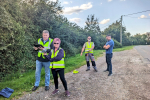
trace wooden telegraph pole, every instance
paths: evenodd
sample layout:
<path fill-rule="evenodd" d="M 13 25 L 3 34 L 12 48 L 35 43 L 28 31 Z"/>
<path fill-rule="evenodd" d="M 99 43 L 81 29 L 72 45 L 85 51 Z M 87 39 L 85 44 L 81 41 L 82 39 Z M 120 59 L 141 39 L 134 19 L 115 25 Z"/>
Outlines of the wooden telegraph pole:
<path fill-rule="evenodd" d="M 121 15 L 120 25 L 121 23 L 120 28 L 120 43 L 122 46 L 122 17 Z"/>

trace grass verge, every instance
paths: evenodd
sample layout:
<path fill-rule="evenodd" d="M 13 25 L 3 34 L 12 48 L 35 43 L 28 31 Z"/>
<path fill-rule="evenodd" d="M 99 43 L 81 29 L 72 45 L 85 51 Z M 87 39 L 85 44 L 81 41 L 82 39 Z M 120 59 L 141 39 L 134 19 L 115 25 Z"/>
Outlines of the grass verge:
<path fill-rule="evenodd" d="M 35 72 L 36 71 L 32 70 L 30 71 L 29 71 L 25 73 L 18 75 L 20 76 L 16 78 L 15 75 L 8 75 L 6 79 L 5 79 L 1 82 L 0 83 L 0 90 L 1 90 L 6 87 L 8 87 L 14 89 L 14 90 L 13 94 L 8 98 L 10 99 L 5 98 L 1 96 L 0 95 L 0 100 L 9 100 L 14 98 L 16 99 L 20 98 L 18 97 L 26 93 L 27 92 L 31 92 L 32 87 L 34 86 L 35 78 Z M 65 73 L 66 73 L 78 68 L 86 64 L 84 53 L 81 57 L 80 54 L 75 55 L 77 56 L 68 57 L 70 58 L 65 58 L 65 66 L 66 64 Z M 115 49 L 112 51 L 117 52 L 127 50 L 133 49 L 134 46 L 126 46 L 124 47 Z M 96 59 L 101 56 L 102 56 L 105 51 L 106 50 L 94 50 L 94 54 L 95 58 Z M 44 86 L 45 84 L 45 75 L 44 70 L 42 67 L 41 75 L 41 79 L 40 86 Z M 51 72 L 51 79 L 53 79 L 52 74 Z M 17 75 L 20 73 L 16 73 Z M 12 77 L 13 76 L 15 77 Z"/>

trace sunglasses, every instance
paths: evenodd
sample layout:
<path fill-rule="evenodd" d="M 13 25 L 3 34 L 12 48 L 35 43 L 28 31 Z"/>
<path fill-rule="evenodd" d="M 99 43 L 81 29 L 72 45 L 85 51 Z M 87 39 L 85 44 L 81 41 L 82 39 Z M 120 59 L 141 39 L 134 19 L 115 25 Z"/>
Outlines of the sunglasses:
<path fill-rule="evenodd" d="M 92 38 L 87 38 L 90 39 Z"/>
<path fill-rule="evenodd" d="M 53 43 L 56 44 L 60 44 L 58 43 Z"/>

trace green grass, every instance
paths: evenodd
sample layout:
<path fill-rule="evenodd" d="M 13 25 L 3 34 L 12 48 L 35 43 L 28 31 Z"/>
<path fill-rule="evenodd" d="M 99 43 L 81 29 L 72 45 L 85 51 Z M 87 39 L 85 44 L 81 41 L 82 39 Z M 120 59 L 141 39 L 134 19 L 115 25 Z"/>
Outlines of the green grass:
<path fill-rule="evenodd" d="M 27 72 L 20 75 L 19 73 L 17 73 L 14 75 L 10 75 L 5 78 L 1 83 L 0 81 L 0 90 L 1 90 L 6 87 L 8 87 L 14 89 L 14 93 L 11 95 L 9 99 L 3 98 L 5 97 L 0 96 L 0 100 L 8 100 L 13 98 L 17 98 L 16 99 L 20 96 L 27 92 L 31 92 L 32 87 L 34 86 L 35 78 L 35 71 L 32 70 L 32 71 Z M 84 52 L 82 56 L 80 56 L 80 54 L 75 55 L 77 56 L 68 57 L 70 58 L 65 58 L 65 63 L 66 67 L 65 69 L 65 73 L 72 71 L 75 69 L 76 69 L 86 64 L 85 57 L 85 55 Z M 126 46 L 124 47 L 115 49 L 112 51 L 117 52 L 127 50 L 133 49 L 134 46 Z M 106 50 L 94 50 L 94 54 L 95 58 L 96 59 L 101 56 L 102 56 L 105 51 Z M 41 79 L 40 86 L 44 86 L 45 84 L 45 75 L 44 70 L 42 67 L 41 75 Z M 53 78 L 51 73 L 51 75 L 51 81 Z M 16 75 L 17 77 L 14 76 Z M 19 74 L 19 76 L 17 75 Z M 12 77 L 13 76 L 15 77 Z"/>
<path fill-rule="evenodd" d="M 121 48 L 114 49 L 113 52 L 117 52 L 126 50 L 130 50 L 133 49 L 134 46 L 125 46 Z"/>
<path fill-rule="evenodd" d="M 65 64 L 66 66 L 65 73 L 69 72 L 84 65 L 86 64 L 85 58 L 85 54 L 83 53 L 81 57 L 80 54 L 75 55 L 77 56 L 68 57 L 70 58 L 65 58 Z M 103 56 L 102 55 L 105 50 L 94 50 L 94 54 L 96 60 L 97 57 Z"/>

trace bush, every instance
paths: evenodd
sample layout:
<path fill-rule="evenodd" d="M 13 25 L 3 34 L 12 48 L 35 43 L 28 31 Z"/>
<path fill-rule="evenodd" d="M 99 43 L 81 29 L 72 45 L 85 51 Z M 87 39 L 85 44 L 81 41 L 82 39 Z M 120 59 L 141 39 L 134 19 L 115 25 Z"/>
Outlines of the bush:
<path fill-rule="evenodd" d="M 117 40 L 113 39 L 114 43 L 114 48 L 121 48 L 122 46 Z"/>

